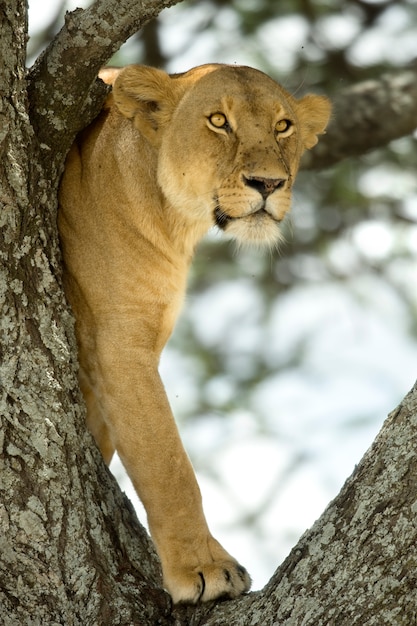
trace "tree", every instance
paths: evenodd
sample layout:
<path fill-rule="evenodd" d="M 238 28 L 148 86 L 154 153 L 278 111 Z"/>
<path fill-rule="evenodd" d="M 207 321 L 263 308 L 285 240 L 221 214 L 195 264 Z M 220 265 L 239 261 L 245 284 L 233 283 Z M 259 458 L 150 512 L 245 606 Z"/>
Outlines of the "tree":
<path fill-rule="evenodd" d="M 417 540 L 416 503 L 413 486 L 417 470 L 417 456 L 413 441 L 417 418 L 417 387 L 388 418 L 379 436 L 341 492 L 312 529 L 306 533 L 265 589 L 232 602 L 197 607 L 172 607 L 168 596 L 160 587 L 159 565 L 151 543 L 103 462 L 84 426 L 83 410 L 76 379 L 76 355 L 71 316 L 62 293 L 59 251 L 55 222 L 57 189 L 65 155 L 75 136 L 99 111 L 105 90 L 95 79 L 98 70 L 125 39 L 173 1 L 100 0 L 87 10 L 68 14 L 64 27 L 25 78 L 26 2 L 13 0 L 1 6 L 0 76 L 1 110 L 0 200 L 1 204 L 0 281 L 1 322 L 0 375 L 1 394 L 0 467 L 0 602 L 3 624 L 298 624 L 413 624 L 417 618 L 417 565 L 413 547 Z M 409 133 L 417 126 L 417 72 L 412 67 L 394 76 L 351 88 L 337 98 L 335 121 L 317 154 L 323 166 Z M 345 122 L 353 108 L 359 113 L 355 120 L 356 142 Z M 377 123 L 385 106 L 390 108 L 390 127 Z M 366 131 L 369 124 L 378 129 L 377 140 Z"/>

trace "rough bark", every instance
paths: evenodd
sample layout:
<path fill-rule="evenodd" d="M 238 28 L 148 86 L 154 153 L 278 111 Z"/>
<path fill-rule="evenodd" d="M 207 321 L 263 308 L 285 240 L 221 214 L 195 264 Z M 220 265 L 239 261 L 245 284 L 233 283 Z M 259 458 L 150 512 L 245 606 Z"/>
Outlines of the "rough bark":
<path fill-rule="evenodd" d="M 94 10 L 75 14 L 33 71 L 28 99 L 24 70 L 24 52 L 26 33 L 26 7 L 22 0 L 10 0 L 0 6 L 0 309 L 0 622 L 6 626 L 26 624 L 126 624 L 289 625 L 360 624 L 409 625 L 416 622 L 417 566 L 414 547 L 417 539 L 415 483 L 417 468 L 414 440 L 417 418 L 417 392 L 416 388 L 386 422 L 383 431 L 350 480 L 316 525 L 304 536 L 265 589 L 236 601 L 196 608 L 179 607 L 173 611 L 167 594 L 160 589 L 160 570 L 152 545 L 101 459 L 85 428 L 83 409 L 77 386 L 75 348 L 71 318 L 62 295 L 55 219 L 57 179 L 66 151 L 78 129 L 93 115 L 99 97 L 88 95 L 97 69 L 120 41 L 168 2 L 105 1 L 94 4 Z M 75 94 L 68 99 L 68 83 Z"/>
<path fill-rule="evenodd" d="M 72 321 L 61 290 L 59 254 L 55 227 L 57 172 L 51 177 L 51 162 L 58 163 L 65 153 L 65 146 L 57 148 L 58 125 L 49 147 L 50 162 L 46 158 L 39 124 L 34 130 L 28 115 L 29 107 L 25 78 L 26 2 L 11 0 L 0 8 L 0 225 L 0 338 L 0 623 L 15 626 L 23 624 L 141 624 L 146 619 L 151 624 L 164 623 L 171 604 L 167 594 L 161 590 L 159 565 L 151 543 L 103 462 L 85 428 L 83 407 L 78 390 Z M 51 109 L 52 121 L 58 118 Z"/>

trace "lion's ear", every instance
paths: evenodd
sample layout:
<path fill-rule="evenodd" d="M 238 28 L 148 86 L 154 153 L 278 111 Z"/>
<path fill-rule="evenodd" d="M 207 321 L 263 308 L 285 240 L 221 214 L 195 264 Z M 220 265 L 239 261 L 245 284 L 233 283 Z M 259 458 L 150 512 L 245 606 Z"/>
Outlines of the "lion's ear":
<path fill-rule="evenodd" d="M 132 119 L 136 128 L 152 143 L 159 143 L 158 131 L 170 120 L 173 112 L 181 96 L 178 89 L 178 85 L 172 80 L 168 74 L 161 70 L 145 66 L 131 65 L 123 69 L 118 75 L 113 86 L 113 95 L 116 106 L 125 117 Z"/>
<path fill-rule="evenodd" d="M 302 140 L 305 148 L 309 149 L 316 145 L 318 141 L 317 135 L 324 133 L 331 114 L 331 103 L 325 96 L 307 95 L 297 101 L 296 107 L 300 123 Z"/>

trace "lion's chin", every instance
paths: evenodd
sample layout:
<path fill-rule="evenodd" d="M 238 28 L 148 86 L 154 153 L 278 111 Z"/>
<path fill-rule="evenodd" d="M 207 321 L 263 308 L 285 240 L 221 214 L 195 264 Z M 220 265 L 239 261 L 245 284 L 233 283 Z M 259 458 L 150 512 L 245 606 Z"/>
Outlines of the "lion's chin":
<path fill-rule="evenodd" d="M 265 210 L 261 209 L 252 214 L 240 217 L 230 217 L 217 208 L 215 215 L 216 225 L 227 235 L 232 238 L 243 244 L 250 244 L 265 247 L 277 247 L 283 237 L 279 221 L 275 219 Z"/>

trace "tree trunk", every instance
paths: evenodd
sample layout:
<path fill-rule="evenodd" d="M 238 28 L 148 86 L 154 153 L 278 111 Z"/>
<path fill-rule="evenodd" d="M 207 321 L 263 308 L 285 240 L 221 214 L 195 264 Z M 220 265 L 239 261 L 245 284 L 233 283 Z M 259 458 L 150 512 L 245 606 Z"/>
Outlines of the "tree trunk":
<path fill-rule="evenodd" d="M 65 150 L 57 147 L 56 133 L 35 132 L 28 116 L 29 107 L 25 78 L 26 4 L 13 0 L 1 8 L 0 72 L 1 118 L 0 200 L 1 204 L 0 277 L 1 324 L 0 371 L 1 400 L 0 466 L 0 622 L 5 625 L 38 624 L 144 624 L 144 615 L 150 624 L 162 623 L 170 605 L 169 596 L 162 591 L 159 564 L 149 538 L 137 521 L 131 505 L 121 493 L 85 428 L 83 404 L 78 390 L 73 322 L 62 293 L 56 227 L 57 181 Z M 51 106 L 49 123 L 57 119 Z"/>
<path fill-rule="evenodd" d="M 122 41 L 168 2 L 136 2 L 129 0 L 96 2 L 89 12 L 76 12 L 33 71 L 28 95 L 25 77 L 26 8 L 23 1 L 9 0 L 0 9 L 0 46 L 0 199 L 1 207 L 0 272 L 1 333 L 0 356 L 0 622 L 6 626 L 28 624 L 100 625 L 133 624 L 282 625 L 376 624 L 409 626 L 417 622 L 417 560 L 414 547 L 417 541 L 416 450 L 417 392 L 415 388 L 387 421 L 380 436 L 338 496 L 311 531 L 307 532 L 264 590 L 231 602 L 173 609 L 168 595 L 162 590 L 158 560 L 148 536 L 137 521 L 133 510 L 104 464 L 84 424 L 84 410 L 77 384 L 75 344 L 71 317 L 62 294 L 55 218 L 57 185 L 65 154 L 76 132 L 94 115 L 103 92 L 99 85 L 90 91 L 97 69 Z M 92 52 L 85 43 L 97 41 Z"/>

